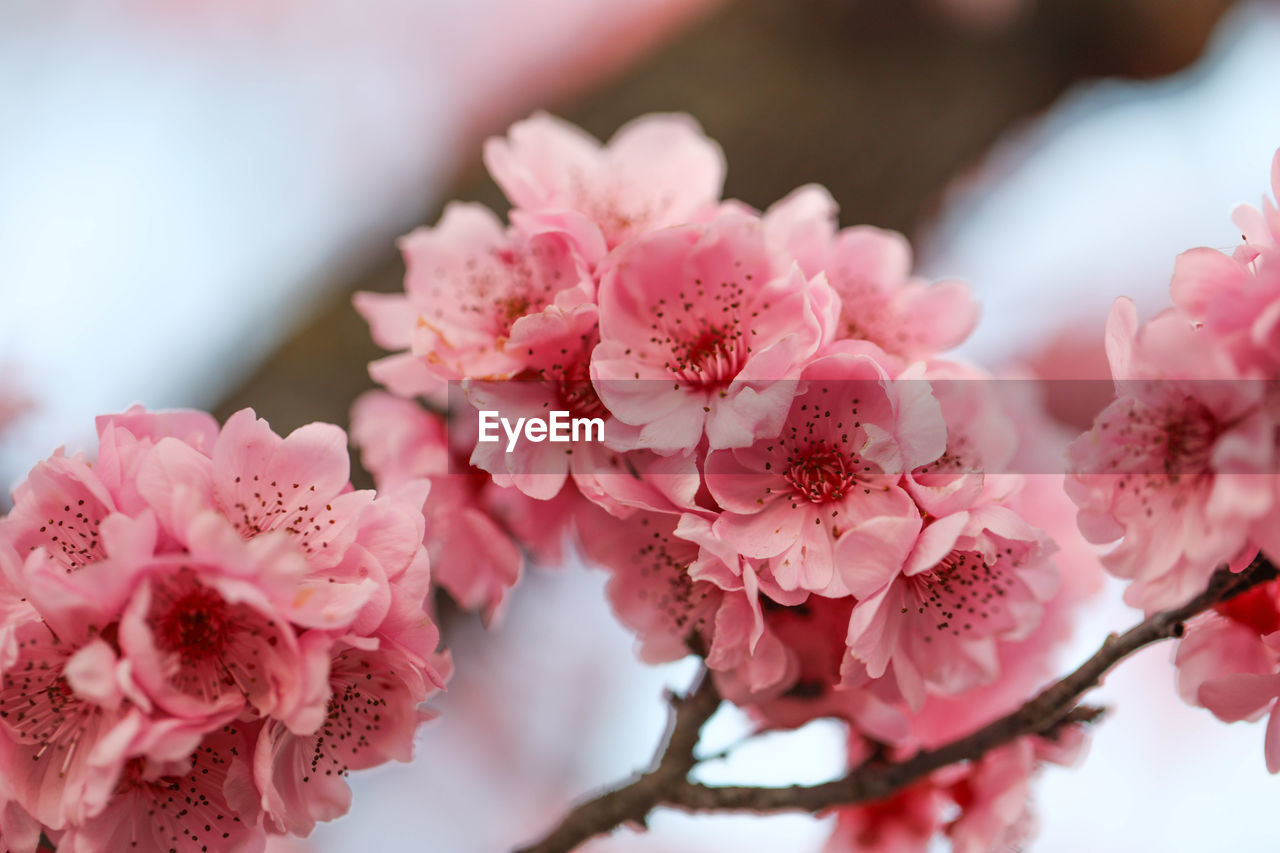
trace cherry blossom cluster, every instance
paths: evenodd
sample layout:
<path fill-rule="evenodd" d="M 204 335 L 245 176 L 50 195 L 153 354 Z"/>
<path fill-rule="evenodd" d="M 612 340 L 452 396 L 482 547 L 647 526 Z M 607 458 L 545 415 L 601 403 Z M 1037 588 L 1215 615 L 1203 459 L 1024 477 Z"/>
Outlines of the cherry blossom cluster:
<path fill-rule="evenodd" d="M 350 488 L 346 434 L 334 425 L 308 424 L 282 439 L 250 410 L 239 411 L 220 429 L 213 417 L 192 411 L 155 413 L 138 408 L 99 419 L 96 459 L 57 453 L 36 465 L 14 492 L 14 508 L 0 522 L 0 835 L 7 850 L 32 850 L 44 842 L 69 851 L 189 851 L 261 849 L 267 834 L 307 834 L 317 822 L 345 814 L 350 802 L 348 771 L 409 758 L 422 700 L 442 686 L 449 660 L 436 652 L 438 633 L 423 605 L 430 581 L 421 507 L 428 484 L 412 481 L 379 495 Z"/>
<path fill-rule="evenodd" d="M 1008 474 L 1037 452 L 1031 414 L 993 393 L 985 373 L 939 356 L 963 340 L 976 322 L 977 308 L 966 285 L 928 282 L 913 274 L 910 246 L 901 235 L 867 226 L 838 228 L 835 201 L 819 186 L 802 187 L 762 212 L 722 197 L 723 154 L 687 116 L 650 116 L 626 126 L 606 145 L 553 118 L 539 114 L 486 144 L 485 163 L 512 205 L 508 223 L 478 204 L 451 204 L 436 226 L 415 231 L 401 242 L 407 269 L 403 294 L 359 294 L 356 303 L 378 343 L 395 353 L 370 365 L 372 376 L 387 388 L 358 400 L 351 428 L 369 469 L 384 489 L 416 476 L 433 481 L 425 512 L 446 537 L 429 542 L 439 584 L 463 605 L 492 616 L 520 575 L 522 553 L 555 554 L 568 536 L 590 562 L 610 572 L 609 600 L 650 663 L 702 655 L 724 696 L 748 709 L 765 727 L 793 727 L 824 715 L 849 722 L 851 755 L 909 753 L 966 724 L 980 724 L 1018 705 L 1052 672 L 1052 652 L 1065 636 L 1071 610 L 1092 590 L 1091 554 L 1059 567 L 1050 531 L 1071 540 L 1059 477 Z M 914 811 L 929 807 L 934 835 L 959 807 L 965 816 L 950 829 L 958 849 L 978 849 L 1026 831 L 1025 782 L 1039 762 L 1063 756 L 1051 739 L 1024 743 L 924 782 L 928 803 L 848 809 L 831 849 L 864 849 L 854 840 L 895 820 L 919 828 Z M 558 411 L 604 420 L 604 441 L 477 442 L 478 410 L 498 412 L 512 421 Z"/>
<path fill-rule="evenodd" d="M 1130 581 L 1125 600 L 1149 611 L 1181 603 L 1204 588 L 1212 571 L 1225 564 L 1239 571 L 1261 554 L 1275 563 L 1280 558 L 1280 477 L 1276 477 L 1280 448 L 1280 416 L 1275 393 L 1280 370 L 1280 209 L 1267 197 L 1260 210 L 1242 205 L 1233 217 L 1246 241 L 1230 253 L 1208 248 L 1191 249 L 1178 257 L 1171 283 L 1172 307 L 1140 325 L 1132 302 L 1119 299 L 1107 324 L 1107 349 L 1118 394 L 1088 432 L 1073 443 L 1069 457 L 1076 470 L 1066 484 L 1078 504 L 1081 529 L 1096 543 L 1119 541 L 1102 559 L 1110 573 Z M 1274 580 L 1222 605 L 1189 625 L 1176 657 L 1181 695 L 1227 721 L 1259 718 L 1272 709 L 1280 690 L 1280 588 Z M 1280 720 L 1273 714 L 1266 731 L 1266 762 L 1272 773 L 1280 771 Z M 1272 167 L 1272 191 L 1280 195 L 1280 155 L 1278 151 Z"/>

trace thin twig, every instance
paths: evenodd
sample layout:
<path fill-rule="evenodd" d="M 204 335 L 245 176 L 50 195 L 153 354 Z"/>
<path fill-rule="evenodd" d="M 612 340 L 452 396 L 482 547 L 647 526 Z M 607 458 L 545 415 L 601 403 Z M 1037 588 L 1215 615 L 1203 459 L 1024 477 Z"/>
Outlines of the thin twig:
<path fill-rule="evenodd" d="M 690 692 L 683 697 L 670 695 L 671 712 L 665 736 L 649 770 L 634 777 L 628 782 L 580 804 L 570 811 L 556 828 L 543 840 L 517 853 L 566 853 L 592 837 L 609 831 L 627 822 L 643 826 L 649 813 L 662 802 L 668 792 L 683 783 L 698 760 L 694 755 L 702 727 L 720 706 L 721 699 L 709 674 L 704 666 Z"/>
<path fill-rule="evenodd" d="M 1127 656 L 1155 642 L 1183 635 L 1185 621 L 1255 586 L 1277 578 L 1277 567 L 1261 556 L 1239 574 L 1222 569 L 1213 575 L 1206 590 L 1184 605 L 1152 615 L 1124 633 L 1107 637 L 1100 649 L 1073 672 L 1048 687 L 1018 709 L 961 738 L 896 763 L 866 762 L 837 780 L 817 785 L 780 787 L 712 786 L 690 781 L 687 776 L 697 762 L 694 752 L 702 726 L 721 703 L 707 674 L 686 699 L 672 699 L 673 715 L 666 740 L 652 769 L 624 785 L 577 805 L 545 840 L 519 853 L 566 853 L 593 836 L 606 833 L 629 821 L 643 826 L 649 812 L 660 805 L 690 812 L 750 811 L 760 813 L 787 811 L 821 812 L 828 809 L 882 799 L 946 766 L 979 758 L 991 750 L 1026 735 L 1050 735 L 1064 725 L 1092 722 L 1102 715 L 1101 709 L 1076 704 L 1082 695 L 1098 685 L 1105 674 Z"/>

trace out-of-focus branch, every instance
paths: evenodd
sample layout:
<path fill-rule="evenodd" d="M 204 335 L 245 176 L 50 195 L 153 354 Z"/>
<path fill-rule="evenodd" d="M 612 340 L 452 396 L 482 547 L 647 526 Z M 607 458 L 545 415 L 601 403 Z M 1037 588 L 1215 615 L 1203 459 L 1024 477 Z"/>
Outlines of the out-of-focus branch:
<path fill-rule="evenodd" d="M 1152 615 L 1120 635 L 1110 635 L 1086 662 L 1014 711 L 965 736 L 935 749 L 923 750 L 898 763 L 866 762 L 835 781 L 809 786 L 765 787 L 741 786 L 710 786 L 688 780 L 698 733 L 720 702 L 707 675 L 688 699 L 672 701 L 675 711 L 666 747 L 652 770 L 626 785 L 577 806 L 547 839 L 521 853 L 563 853 L 588 839 L 629 821 L 642 824 L 651 809 L 661 806 L 692 812 L 756 812 L 801 811 L 812 812 L 883 799 L 944 767 L 978 759 L 991 750 L 1027 735 L 1050 735 L 1064 725 L 1094 721 L 1101 715 L 1100 709 L 1078 704 L 1080 697 L 1099 684 L 1104 675 L 1123 659 L 1154 642 L 1181 636 L 1187 620 L 1278 575 L 1276 566 L 1262 556 L 1238 574 L 1222 569 L 1213 575 L 1207 589 L 1184 605 Z"/>

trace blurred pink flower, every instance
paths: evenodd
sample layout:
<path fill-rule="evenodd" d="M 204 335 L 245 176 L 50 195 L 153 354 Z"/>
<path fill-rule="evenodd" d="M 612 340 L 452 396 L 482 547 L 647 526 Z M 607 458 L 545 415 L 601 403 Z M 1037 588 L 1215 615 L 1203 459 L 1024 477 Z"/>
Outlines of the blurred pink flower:
<path fill-rule="evenodd" d="M 335 649 L 329 671 L 328 700 L 325 716 L 318 730 L 297 735 L 277 720 L 265 724 L 257 742 L 253 760 L 255 778 L 268 819 L 281 831 L 300 836 L 308 836 L 317 821 L 329 821 L 348 812 L 352 796 L 345 780 L 351 771 L 376 766 L 390 760 L 407 761 L 413 757 L 413 739 L 419 723 L 432 717 L 419 707 L 435 685 L 425 679 L 422 667 L 394 650 L 385 650 L 353 638 L 352 645 L 342 642 Z"/>
<path fill-rule="evenodd" d="M 1200 327 L 1227 353 L 1242 377 L 1274 377 L 1280 369 L 1280 248 L 1270 245 L 1257 252 L 1251 246 L 1242 246 L 1233 257 L 1211 248 L 1195 248 L 1178 256 L 1171 285 L 1172 298 L 1179 315 Z"/>
<path fill-rule="evenodd" d="M 1249 561 L 1251 528 L 1272 507 L 1274 483 L 1264 475 L 1274 472 L 1274 449 L 1269 423 L 1263 415 L 1260 383 L 1244 382 L 1206 329 L 1194 328 L 1174 312 L 1165 312 L 1139 330 L 1132 302 L 1118 299 L 1107 326 L 1107 346 L 1119 396 L 1070 447 L 1067 491 L 1079 506 L 1079 526 L 1090 541 L 1104 543 L 1123 537 L 1121 543 L 1101 558 L 1110 573 L 1134 581 L 1125 592 L 1125 601 L 1150 611 L 1182 603 L 1204 587 L 1214 568 L 1231 561 Z"/>
<path fill-rule="evenodd" d="M 1031 809 L 1031 780 L 1044 763 L 1067 765 L 1074 762 L 1084 743 L 1084 732 L 1078 726 L 1065 728 L 1051 737 L 1027 736 L 989 751 L 977 760 L 944 768 L 882 800 L 836 809 L 837 822 L 823 853 L 926 851 L 934 849 L 935 836 L 946 835 L 955 853 L 975 853 L 1020 848 L 1033 836 L 1035 825 Z M 851 762 L 866 760 L 866 747 L 856 741 L 851 744 Z"/>
<path fill-rule="evenodd" d="M 434 569 L 433 580 L 445 588 L 465 609 L 482 609 L 488 621 L 497 618 L 505 593 L 518 582 L 524 561 L 518 545 L 498 524 L 484 502 L 486 492 L 493 488 L 486 474 L 470 468 L 465 456 L 459 458 L 450 447 L 444 420 L 413 402 L 375 391 L 361 396 L 353 406 L 351 419 L 353 442 L 361 449 L 363 462 L 383 490 L 393 489 L 415 478 L 426 478 L 432 485 L 421 508 L 426 520 L 424 534 Z"/>
<path fill-rule="evenodd" d="M 1179 693 L 1188 703 L 1205 707 L 1224 722 L 1267 718 L 1264 752 L 1267 769 L 1272 773 L 1280 772 L 1280 716 L 1276 712 L 1276 700 L 1280 695 L 1280 582 L 1272 581 L 1236 597 L 1190 623 L 1179 645 L 1174 663 L 1177 668 Z"/>
<path fill-rule="evenodd" d="M 354 305 L 370 323 L 375 342 L 388 349 L 407 349 L 412 357 L 392 356 L 371 366 L 374 377 L 400 393 L 412 395 L 429 389 L 424 370 L 446 380 L 467 377 L 510 377 L 525 365 L 519 351 L 507 352 L 508 338 L 520 336 L 520 328 L 552 304 L 566 309 L 591 298 L 594 287 L 573 247 L 562 234 L 540 233 L 525 237 L 507 230 L 489 210 L 481 205 L 450 203 L 436 228 L 420 228 L 400 241 L 406 265 L 405 294 L 358 293 Z"/>
<path fill-rule="evenodd" d="M 831 835 L 822 853 L 925 853 L 930 849 L 933 838 L 943 828 L 948 802 L 945 793 L 927 779 L 903 789 L 882 800 L 837 810 L 836 823 Z"/>
<path fill-rule="evenodd" d="M 798 189 L 769 208 L 762 216 L 766 232 L 789 250 L 810 277 L 822 272 L 840 300 L 838 336 L 874 342 L 886 352 L 911 362 L 957 346 L 971 333 L 978 319 L 978 307 L 967 285 L 952 280 L 931 284 L 911 275 L 912 251 L 906 238 L 899 233 L 869 226 L 854 226 L 837 232 L 836 217 L 837 205 L 824 188 L 812 185 Z"/>
<path fill-rule="evenodd" d="M 570 235 L 579 251 L 595 265 L 605 254 L 631 238 L 658 229 L 698 220 L 709 215 L 720 198 L 725 168 L 723 155 L 718 145 L 704 136 L 696 122 L 686 114 L 648 115 L 621 127 L 605 147 L 575 126 L 544 113 L 512 125 L 506 137 L 490 138 L 484 148 L 485 165 L 513 205 L 511 219 L 516 228 L 531 235 L 554 230 Z"/>
<path fill-rule="evenodd" d="M 1280 149 L 1273 156 L 1271 175 L 1271 197 L 1263 196 L 1261 210 L 1248 205 L 1240 205 L 1233 213 L 1233 220 L 1240 229 L 1248 247 L 1256 252 L 1275 248 L 1280 242 L 1280 211 L 1275 200 L 1280 197 Z"/>

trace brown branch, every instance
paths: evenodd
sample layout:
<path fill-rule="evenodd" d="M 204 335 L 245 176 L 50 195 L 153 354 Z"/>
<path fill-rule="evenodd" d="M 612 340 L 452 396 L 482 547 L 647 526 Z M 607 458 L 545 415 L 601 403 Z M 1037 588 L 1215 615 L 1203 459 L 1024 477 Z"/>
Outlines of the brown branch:
<path fill-rule="evenodd" d="M 961 738 L 936 749 L 920 751 L 910 758 L 895 764 L 859 767 L 840 779 L 819 785 L 770 788 L 735 786 L 714 787 L 686 781 L 670 792 L 664 804 L 688 811 L 820 811 L 833 807 L 882 799 L 945 766 L 974 759 L 1021 736 L 1048 733 L 1076 711 L 1078 698 L 1100 684 L 1102 677 L 1122 659 L 1155 642 L 1182 635 L 1185 621 L 1259 584 L 1278 577 L 1276 567 L 1261 557 L 1238 575 L 1222 569 L 1214 574 L 1206 591 L 1179 607 L 1155 614 L 1119 636 L 1109 635 L 1099 650 L 1072 673 L 1047 688 L 1018 709 Z"/>
<path fill-rule="evenodd" d="M 566 853 L 591 838 L 629 822 L 644 826 L 649 813 L 664 801 L 670 791 L 680 786 L 698 761 L 694 754 L 703 726 L 721 705 L 721 699 L 705 666 L 687 696 L 668 695 L 671 713 L 666 732 L 650 769 L 622 785 L 581 803 L 571 810 L 554 830 L 541 841 L 517 853 Z"/>
<path fill-rule="evenodd" d="M 1026 735 L 1050 735 L 1062 725 L 1091 722 L 1101 715 L 1100 709 L 1078 705 L 1080 697 L 1101 683 L 1102 677 L 1124 658 L 1153 643 L 1182 635 L 1185 621 L 1257 585 L 1277 578 L 1277 568 L 1261 555 L 1241 573 L 1217 570 L 1205 591 L 1182 606 L 1154 614 L 1121 635 L 1110 635 L 1098 650 L 1076 670 L 1044 690 L 1016 710 L 959 739 L 935 749 L 921 751 L 899 763 L 866 762 L 839 779 L 818 785 L 777 787 L 711 786 L 689 781 L 688 774 L 697 762 L 693 755 L 701 727 L 720 703 L 705 673 L 698 688 L 685 700 L 673 700 L 674 714 L 666 743 L 653 769 L 621 787 L 578 805 L 545 840 L 520 853 L 565 853 L 590 838 L 609 831 L 626 822 L 642 824 L 653 807 L 665 806 L 691 812 L 750 811 L 760 813 L 787 811 L 819 812 L 831 808 L 882 799 L 946 766 L 977 759 L 991 750 Z"/>

